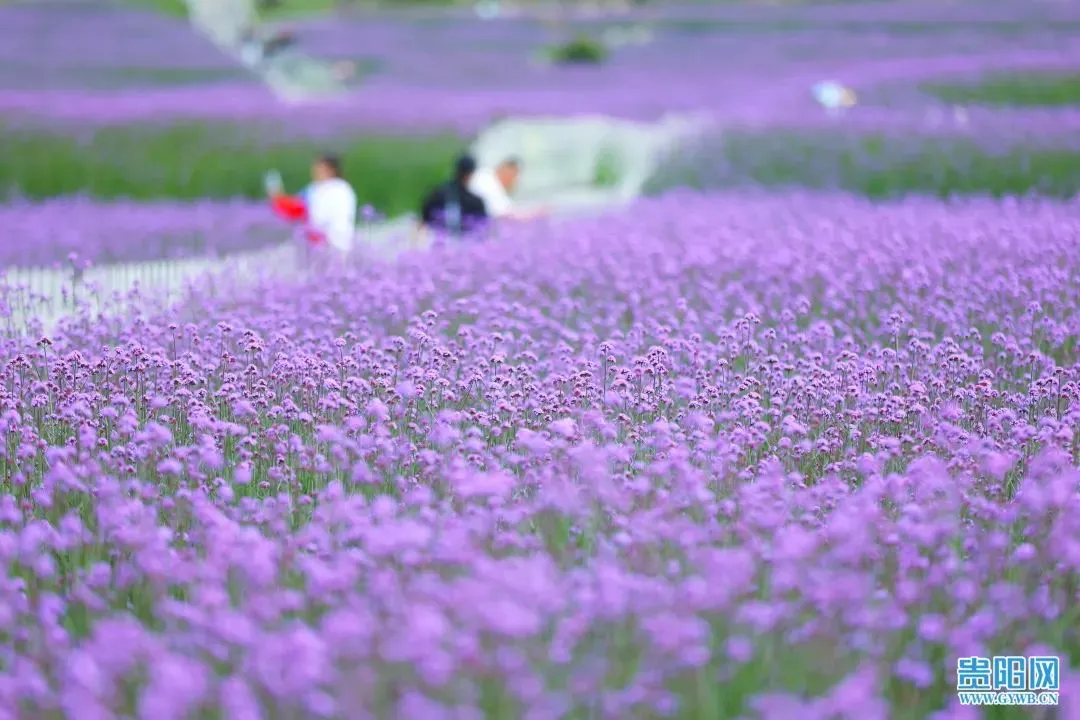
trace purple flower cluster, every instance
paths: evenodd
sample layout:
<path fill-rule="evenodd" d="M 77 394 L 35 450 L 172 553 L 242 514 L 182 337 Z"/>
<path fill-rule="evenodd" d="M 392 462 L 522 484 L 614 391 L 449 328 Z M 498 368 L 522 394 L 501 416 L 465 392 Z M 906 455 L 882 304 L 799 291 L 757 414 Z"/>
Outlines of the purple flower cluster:
<path fill-rule="evenodd" d="M 316 279 L 198 290 L 169 313 L 110 320 L 77 316 L 48 338 L 5 341 L 0 385 L 0 557 L 10 570 L 0 585 L 0 706 L 24 716 L 459 718 L 664 717 L 859 718 L 971 717 L 951 699 L 956 656 L 1006 653 L 1063 655 L 1062 717 L 1079 716 L 1080 676 L 1066 667 L 1077 646 L 1080 568 L 1079 242 L 1076 206 L 1034 202 L 942 204 L 916 198 L 880 207 L 842 196 L 674 195 L 612 217 L 505 231 L 498 241 L 404 257 L 397 263 L 338 268 Z"/>
<path fill-rule="evenodd" d="M 224 255 L 261 248 L 288 239 L 289 234 L 265 205 L 244 201 L 183 203 L 179 202 L 134 203 L 126 202 L 106 204 L 86 198 L 72 197 L 52 200 L 42 203 L 17 203 L 0 205 L 0 268 L 52 266 L 73 254 L 83 260 L 97 265 Z"/>

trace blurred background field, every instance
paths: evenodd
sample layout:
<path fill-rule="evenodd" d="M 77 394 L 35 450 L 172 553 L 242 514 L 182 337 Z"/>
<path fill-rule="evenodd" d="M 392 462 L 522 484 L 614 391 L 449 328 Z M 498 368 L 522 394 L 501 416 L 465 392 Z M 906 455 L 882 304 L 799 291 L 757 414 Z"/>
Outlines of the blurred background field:
<path fill-rule="evenodd" d="M 105 202 L 259 200 L 263 170 L 276 166 L 293 188 L 304 181 L 311 156 L 324 149 L 340 153 L 363 202 L 392 217 L 415 209 L 419 196 L 445 174 L 451 157 L 498 118 L 595 114 L 646 121 L 674 112 L 707 113 L 716 129 L 708 138 L 671 156 L 647 187 L 654 194 L 676 187 L 799 187 L 847 190 L 873 197 L 909 194 L 1074 195 L 1080 184 L 1080 74 L 1080 9 L 1069 4 L 869 3 L 759 5 L 750 3 L 642 4 L 624 7 L 526 4 L 493 20 L 481 21 L 470 4 L 420 3 L 392 7 L 330 2 L 271 4 L 264 16 L 292 33 L 298 47 L 317 58 L 353 64 L 354 78 L 346 95 L 314 105 L 285 106 L 255 77 L 190 30 L 178 3 L 153 1 L 121 4 L 65 2 L 11 3 L 0 8 L 0 198 L 23 202 L 75 196 Z M 842 82 L 857 93 L 858 104 L 842 113 L 825 112 L 809 90 L 824 78 Z M 597 170 L 596 184 L 616 183 L 617 163 Z"/>

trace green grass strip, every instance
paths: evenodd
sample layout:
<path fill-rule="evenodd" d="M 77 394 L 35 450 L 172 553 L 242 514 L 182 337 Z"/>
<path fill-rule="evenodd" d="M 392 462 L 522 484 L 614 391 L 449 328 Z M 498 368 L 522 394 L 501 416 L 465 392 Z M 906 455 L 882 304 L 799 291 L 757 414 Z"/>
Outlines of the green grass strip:
<path fill-rule="evenodd" d="M 342 158 L 345 174 L 362 201 L 389 215 L 415 210 L 424 191 L 447 177 L 454 156 L 466 146 L 466 140 L 450 134 L 427 136 L 361 134 L 324 141 L 290 138 L 271 129 L 212 123 L 181 123 L 155 126 L 131 125 L 111 126 L 77 135 L 60 131 L 0 127 L 0 198 L 18 195 L 34 200 L 79 193 L 103 200 L 129 199 L 133 200 L 231 198 L 263 198 L 262 178 L 265 171 L 274 167 L 282 173 L 288 188 L 298 189 L 308 182 L 311 160 L 323 152 L 335 152 Z"/>

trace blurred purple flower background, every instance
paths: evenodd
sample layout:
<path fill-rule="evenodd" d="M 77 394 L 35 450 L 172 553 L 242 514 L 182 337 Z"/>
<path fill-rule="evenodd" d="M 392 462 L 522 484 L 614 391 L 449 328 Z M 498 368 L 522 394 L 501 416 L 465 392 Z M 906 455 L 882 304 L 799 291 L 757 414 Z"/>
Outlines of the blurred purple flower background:
<path fill-rule="evenodd" d="M 410 21 L 375 13 L 293 23 L 302 48 L 319 57 L 357 61 L 370 72 L 355 92 L 318 110 L 282 106 L 253 78 L 241 81 L 228 61 L 191 33 L 185 22 L 138 12 L 89 6 L 78 12 L 42 12 L 34 5 L 0 8 L 0 111 L 76 120 L 83 124 L 184 117 L 294 120 L 298 133 L 361 126 L 477 129 L 499 115 L 599 113 L 650 120 L 670 111 L 709 111 L 723 122 L 758 123 L 788 122 L 816 109 L 808 91 L 812 84 L 837 73 L 860 93 L 884 82 L 911 83 L 948 76 L 970 76 L 995 67 L 1008 69 L 1076 67 L 1080 11 L 1065 5 L 1041 5 L 1038 14 L 1022 3 L 1006 3 L 990 12 L 981 5 L 958 4 L 955 8 L 915 3 L 878 6 L 869 9 L 718 6 L 648 9 L 624 17 L 568 23 L 600 33 L 606 27 L 639 26 L 650 30 L 652 43 L 616 48 L 609 63 L 591 68 L 549 66 L 536 60 L 544 45 L 566 35 L 528 17 L 484 22 L 450 12 Z M 883 109 L 895 116 L 923 115 L 925 100 Z"/>
<path fill-rule="evenodd" d="M 240 202 L 169 203 L 103 203 L 83 198 L 64 198 L 42 203 L 11 203 L 0 206 L 0 223 L 6 241 L 0 245 L 0 267 L 47 267 L 72 253 L 100 264 L 124 263 L 212 256 L 225 256 L 238 252 L 258 249 L 281 242 L 290 233 L 268 213 L 265 205 Z"/>

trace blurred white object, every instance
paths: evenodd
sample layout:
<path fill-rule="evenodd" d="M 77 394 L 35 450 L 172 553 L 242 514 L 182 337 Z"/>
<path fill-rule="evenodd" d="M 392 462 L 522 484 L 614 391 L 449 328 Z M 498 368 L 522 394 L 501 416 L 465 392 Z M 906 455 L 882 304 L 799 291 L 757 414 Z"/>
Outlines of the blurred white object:
<path fill-rule="evenodd" d="M 523 152 L 532 157 L 542 156 L 546 149 L 544 146 L 543 137 L 540 131 L 534 128 L 529 131 L 525 135 L 523 145 Z"/>
<path fill-rule="evenodd" d="M 500 16 L 502 11 L 500 0 L 478 0 L 474 8 L 476 14 L 480 19 L 487 20 L 495 19 Z"/>
<path fill-rule="evenodd" d="M 644 46 L 653 41 L 653 34 L 647 26 L 636 25 L 638 26 L 614 27 L 606 29 L 601 36 L 604 44 L 610 47 L 633 46 Z"/>
<path fill-rule="evenodd" d="M 828 111 L 833 112 L 849 108 L 855 105 L 857 100 L 854 91 L 835 81 L 823 81 L 814 85 L 811 91 L 816 101 Z"/>
<path fill-rule="evenodd" d="M 638 26 L 631 35 L 630 40 L 631 44 L 642 46 L 649 44 L 653 41 L 654 35 L 651 29 L 645 26 Z"/>
<path fill-rule="evenodd" d="M 190 20 L 198 31 L 220 47 L 235 48 L 243 42 L 247 33 L 258 24 L 256 4 L 255 0 L 186 0 Z"/>
<path fill-rule="evenodd" d="M 242 47 L 240 53 L 240 59 L 242 64 L 249 69 L 254 69 L 262 62 L 263 56 L 262 47 L 260 43 L 252 42 L 247 42 Z"/>
<path fill-rule="evenodd" d="M 482 167 L 473 173 L 468 185 L 468 189 L 483 200 L 489 217 L 501 217 L 510 215 L 514 208 L 514 204 L 509 194 L 498 178 L 495 171 L 490 167 Z"/>
<path fill-rule="evenodd" d="M 339 80 L 344 81 L 353 78 L 357 72 L 357 67 L 355 62 L 349 61 L 340 61 L 333 66 L 333 72 L 335 77 Z"/>
<path fill-rule="evenodd" d="M 471 149 L 480 166 L 492 166 L 510 155 L 522 159 L 522 173 L 514 200 L 518 207 L 525 208 L 542 205 L 557 208 L 617 207 L 639 196 L 645 184 L 668 153 L 711 125 L 707 116 L 668 115 L 657 123 L 640 123 L 593 115 L 571 117 L 531 117 L 527 119 L 509 119 L 488 128 L 477 140 Z M 620 170 L 613 186 L 597 187 L 596 176 L 602 156 L 610 153 Z"/>
<path fill-rule="evenodd" d="M 614 48 L 629 44 L 629 30 L 621 27 L 612 27 L 604 30 L 601 36 L 601 40 L 606 46 Z"/>
<path fill-rule="evenodd" d="M 307 227 L 323 235 L 330 246 L 342 253 L 348 253 L 352 248 L 356 232 L 357 196 L 349 183 L 341 178 L 332 178 L 312 183 L 305 199 L 308 213 Z"/>
<path fill-rule="evenodd" d="M 969 117 L 965 108 L 961 107 L 953 107 L 953 116 L 955 121 L 958 125 L 965 126 L 968 124 Z"/>
<path fill-rule="evenodd" d="M 243 66 L 256 73 L 282 102 L 299 102 L 343 93 L 347 89 L 345 78 L 339 76 L 332 63 L 309 56 L 295 48 L 293 33 L 282 28 L 272 35 L 265 34 L 259 20 L 255 0 L 184 0 L 193 29 Z"/>
<path fill-rule="evenodd" d="M 268 195 L 273 195 L 281 193 L 283 189 L 283 181 L 280 173 L 276 170 L 270 170 L 264 177 L 264 187 Z"/>

